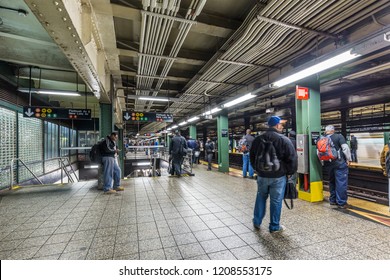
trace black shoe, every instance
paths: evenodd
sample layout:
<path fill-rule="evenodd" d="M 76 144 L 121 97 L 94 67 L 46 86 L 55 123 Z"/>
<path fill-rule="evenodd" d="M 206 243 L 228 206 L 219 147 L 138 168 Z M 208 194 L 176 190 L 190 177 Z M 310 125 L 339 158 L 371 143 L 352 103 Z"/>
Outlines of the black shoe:
<path fill-rule="evenodd" d="M 254 177 L 252 176 L 250 176 L 249 179 L 254 179 Z"/>
<path fill-rule="evenodd" d="M 257 225 L 253 223 L 253 227 L 257 230 L 260 230 L 260 225 Z"/>
<path fill-rule="evenodd" d="M 330 202 L 330 205 L 333 206 L 337 205 L 337 203 L 335 202 Z"/>
<path fill-rule="evenodd" d="M 347 203 L 343 205 L 338 205 L 338 208 L 342 209 L 346 209 L 350 208 L 350 205 Z"/>
<path fill-rule="evenodd" d="M 247 176 L 243 176 L 243 178 L 247 178 Z"/>

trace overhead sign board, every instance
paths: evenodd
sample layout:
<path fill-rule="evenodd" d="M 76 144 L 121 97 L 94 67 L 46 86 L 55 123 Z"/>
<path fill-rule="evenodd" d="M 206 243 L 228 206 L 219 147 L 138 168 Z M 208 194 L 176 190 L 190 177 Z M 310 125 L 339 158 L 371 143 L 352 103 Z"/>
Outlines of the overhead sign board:
<path fill-rule="evenodd" d="M 125 111 L 127 112 L 123 112 L 123 120 L 126 121 L 132 121 L 151 122 L 173 122 L 173 115 L 168 113 L 164 113 L 144 112 L 129 112 Z"/>
<path fill-rule="evenodd" d="M 41 106 L 43 107 L 39 107 L 23 106 L 23 117 L 31 117 L 43 119 L 83 119 L 83 120 L 87 119 L 91 119 L 91 109 L 73 109 L 59 108 L 47 107 Z"/>

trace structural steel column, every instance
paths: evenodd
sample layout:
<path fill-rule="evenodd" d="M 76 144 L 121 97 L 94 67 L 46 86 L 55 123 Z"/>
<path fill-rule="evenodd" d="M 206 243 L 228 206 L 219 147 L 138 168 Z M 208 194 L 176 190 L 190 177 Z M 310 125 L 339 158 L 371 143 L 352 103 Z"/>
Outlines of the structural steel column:
<path fill-rule="evenodd" d="M 347 117 L 348 111 L 346 109 L 342 109 L 340 110 L 341 116 L 341 134 L 346 138 L 344 139 L 348 139 L 347 134 Z"/>
<path fill-rule="evenodd" d="M 384 145 L 385 145 L 390 143 L 389 139 L 390 135 L 390 132 L 384 132 Z"/>
<path fill-rule="evenodd" d="M 113 121 L 112 104 L 104 104 L 100 103 L 100 115 L 99 122 L 100 134 L 100 138 L 105 137 L 110 134 L 113 130 Z"/>
<path fill-rule="evenodd" d="M 245 128 L 244 135 L 246 134 L 246 130 L 249 129 L 250 129 L 250 117 L 244 117 L 244 126 Z"/>
<path fill-rule="evenodd" d="M 189 128 L 189 137 L 193 139 L 197 139 L 197 134 L 196 125 L 190 125 Z"/>
<path fill-rule="evenodd" d="M 315 140 L 321 133 L 321 124 L 320 89 L 320 85 L 318 80 L 313 76 L 311 79 L 307 79 L 298 84 L 300 86 L 309 88 L 309 98 L 306 100 L 296 100 L 296 124 L 297 134 L 302 134 L 307 135 L 308 149 L 306 156 L 308 159 L 309 166 L 308 170 L 309 174 L 298 174 L 298 183 L 299 187 L 298 192 L 298 198 L 311 202 L 322 201 L 323 198 L 322 166 L 317 156 L 316 149 Z M 298 145 L 298 138 L 297 140 L 297 147 Z"/>
<path fill-rule="evenodd" d="M 217 117 L 217 125 L 218 147 L 218 170 L 221 172 L 229 172 L 229 142 L 228 123 L 228 119 L 227 114 L 222 114 Z"/>

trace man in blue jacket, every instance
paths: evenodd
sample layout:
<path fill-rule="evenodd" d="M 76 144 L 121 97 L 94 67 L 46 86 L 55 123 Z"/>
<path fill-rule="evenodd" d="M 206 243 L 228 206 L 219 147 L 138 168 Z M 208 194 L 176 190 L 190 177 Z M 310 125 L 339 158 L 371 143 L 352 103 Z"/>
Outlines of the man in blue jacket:
<path fill-rule="evenodd" d="M 250 152 L 250 160 L 252 165 L 258 174 L 257 178 L 258 190 L 254 210 L 253 226 L 258 230 L 266 213 L 266 201 L 270 195 L 270 218 L 269 231 L 272 233 L 279 232 L 284 230 L 284 226 L 280 225 L 280 219 L 286 183 L 286 176 L 292 176 L 297 170 L 297 155 L 294 147 L 292 143 L 286 136 L 282 135 L 284 121 L 279 116 L 272 116 L 268 121 L 268 130 L 263 134 L 254 139 Z M 276 157 L 273 162 L 278 161 L 277 170 L 264 171 L 259 167 L 258 160 L 259 155 L 264 155 L 264 141 L 271 144 L 272 142 L 274 153 L 265 157 Z"/>

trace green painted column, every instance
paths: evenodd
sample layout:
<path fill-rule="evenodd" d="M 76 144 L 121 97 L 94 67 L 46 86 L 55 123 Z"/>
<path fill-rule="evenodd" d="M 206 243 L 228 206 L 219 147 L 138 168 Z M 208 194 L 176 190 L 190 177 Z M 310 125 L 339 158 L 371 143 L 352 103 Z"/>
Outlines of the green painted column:
<path fill-rule="evenodd" d="M 229 148 L 228 119 L 227 114 L 222 114 L 217 117 L 217 126 L 218 148 L 218 170 L 221 172 L 229 172 Z"/>
<path fill-rule="evenodd" d="M 110 134 L 113 130 L 113 118 L 112 105 L 110 104 L 104 104 L 100 103 L 100 116 L 99 120 L 100 134 L 100 138 L 105 137 Z"/>
<path fill-rule="evenodd" d="M 100 107 L 99 128 L 99 132 L 100 138 L 104 138 L 108 135 L 113 131 L 113 120 L 112 105 L 110 104 L 106 104 L 100 103 Z M 103 180 L 104 182 L 103 174 L 102 165 L 99 166 L 98 177 L 98 189 L 101 190 L 103 189 Z M 121 168 L 124 165 L 120 163 Z M 122 168 L 122 172 L 124 171 Z"/>
<path fill-rule="evenodd" d="M 196 125 L 190 125 L 189 128 L 189 134 L 190 138 L 195 139 L 197 139 L 197 134 Z"/>
<path fill-rule="evenodd" d="M 320 89 L 320 85 L 315 76 L 310 79 L 307 79 L 299 83 L 300 86 L 309 88 L 309 98 L 306 100 L 296 100 L 296 129 L 297 135 L 302 134 L 307 135 L 308 149 L 308 174 L 298 174 L 298 186 L 299 184 L 298 193 L 298 197 L 304 200 L 312 202 L 321 201 L 323 200 L 323 192 L 322 169 L 321 163 L 318 159 L 316 151 L 315 139 L 321 134 L 321 122 Z M 299 158 L 300 151 L 298 151 L 298 160 L 302 162 Z M 298 138 L 297 136 L 297 147 L 298 145 Z"/>
<path fill-rule="evenodd" d="M 385 145 L 390 143 L 389 139 L 390 135 L 390 132 L 384 132 L 384 145 Z"/>

